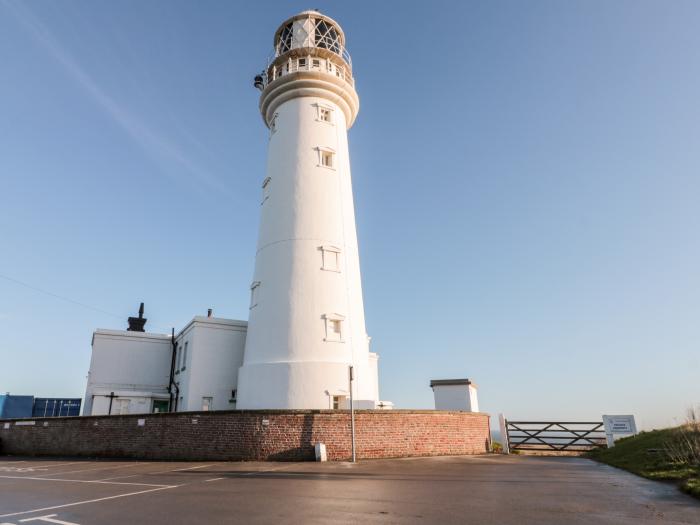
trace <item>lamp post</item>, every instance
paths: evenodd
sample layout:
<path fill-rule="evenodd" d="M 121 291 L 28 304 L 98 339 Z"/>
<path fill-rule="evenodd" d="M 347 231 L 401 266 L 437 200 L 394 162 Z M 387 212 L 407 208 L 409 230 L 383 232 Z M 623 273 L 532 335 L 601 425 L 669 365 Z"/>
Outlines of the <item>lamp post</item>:
<path fill-rule="evenodd" d="M 349 367 L 349 381 L 350 403 L 351 427 L 351 438 L 352 458 L 352 462 L 355 463 L 356 461 L 355 430 L 354 412 L 353 395 L 353 390 L 354 368 L 351 364 Z"/>

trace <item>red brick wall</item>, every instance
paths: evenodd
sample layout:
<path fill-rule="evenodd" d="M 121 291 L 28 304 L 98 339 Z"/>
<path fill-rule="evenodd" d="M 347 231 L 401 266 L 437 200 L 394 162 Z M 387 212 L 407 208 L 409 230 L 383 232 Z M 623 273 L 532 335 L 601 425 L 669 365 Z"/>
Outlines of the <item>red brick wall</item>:
<path fill-rule="evenodd" d="M 312 410 L 260 410 L 256 411 L 220 411 L 216 412 L 55 418 L 35 418 L 35 425 L 17 425 L 17 421 L 8 420 L 0 421 L 0 454 L 80 456 L 122 458 L 212 460 L 310 460 L 314 458 L 314 443 L 326 443 L 329 460 L 346 460 L 351 456 L 350 416 L 348 411 Z M 359 410 L 355 413 L 357 458 L 379 458 L 445 455 L 479 454 L 488 451 L 489 431 L 489 415 L 480 413 L 415 410 Z M 139 418 L 146 420 L 143 426 L 138 425 Z"/>

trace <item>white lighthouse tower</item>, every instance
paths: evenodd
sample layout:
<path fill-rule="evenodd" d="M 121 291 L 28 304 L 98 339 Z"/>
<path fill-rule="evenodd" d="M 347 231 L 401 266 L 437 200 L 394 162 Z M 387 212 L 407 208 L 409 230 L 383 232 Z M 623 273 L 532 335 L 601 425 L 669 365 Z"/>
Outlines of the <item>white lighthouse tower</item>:
<path fill-rule="evenodd" d="M 286 20 L 274 34 L 274 55 L 265 71 L 255 79 L 256 87 L 262 90 L 259 107 L 270 134 L 266 177 L 262 180 L 261 217 L 243 365 L 239 370 L 237 409 L 283 408 L 294 409 L 347 407 L 349 365 L 354 367 L 353 395 L 356 407 L 375 408 L 378 398 L 377 355 L 369 352 L 369 338 L 366 334 L 347 136 L 359 110 L 359 99 L 355 90 L 351 60 L 346 50 L 344 33 L 334 20 L 316 11 L 305 11 Z"/>

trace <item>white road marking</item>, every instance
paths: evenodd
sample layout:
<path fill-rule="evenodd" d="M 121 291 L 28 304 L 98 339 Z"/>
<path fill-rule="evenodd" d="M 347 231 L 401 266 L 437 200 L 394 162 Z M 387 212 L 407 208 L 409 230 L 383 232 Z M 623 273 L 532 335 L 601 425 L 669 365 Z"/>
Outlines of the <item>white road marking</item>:
<path fill-rule="evenodd" d="M 4 518 L 32 513 L 45 511 L 81 505 L 126 497 L 158 491 L 166 490 L 178 487 L 179 485 L 148 489 L 140 491 L 122 494 L 89 500 L 80 501 L 66 504 L 53 506 L 6 514 L 0 515 L 0 518 Z"/>
<path fill-rule="evenodd" d="M 45 468 L 22 467 L 0 466 L 0 471 L 5 472 L 19 472 L 17 473 L 26 472 L 46 471 L 49 469 Z"/>
<path fill-rule="evenodd" d="M 211 482 L 221 480 L 226 478 L 214 478 L 212 479 L 204 480 L 204 482 Z"/>
<path fill-rule="evenodd" d="M 33 518 L 27 518 L 19 520 L 20 523 L 39 520 L 44 521 L 51 523 L 55 523 L 61 525 L 80 525 L 73 522 L 69 522 L 60 520 L 53 518 L 58 515 L 56 514 L 47 515 Z"/>
<path fill-rule="evenodd" d="M 63 472 L 61 472 L 46 474 L 48 476 L 61 475 L 77 473 L 90 471 L 101 470 L 114 470 L 118 469 L 127 468 L 140 465 L 140 463 L 133 463 L 131 464 L 123 465 L 115 467 L 103 466 L 89 469 L 85 469 Z"/>
<path fill-rule="evenodd" d="M 38 477 L 16 476 L 8 476 L 0 475 L 0 479 L 18 479 L 38 481 L 72 482 L 77 483 L 94 483 L 103 484 L 126 485 L 133 485 L 157 487 L 174 487 L 171 485 L 159 484 L 141 483 L 121 482 L 97 480 L 84 480 L 68 479 L 52 478 Z"/>
<path fill-rule="evenodd" d="M 151 472 L 147 474 L 159 474 L 173 472 L 185 471 L 204 468 L 212 466 L 215 466 L 212 464 L 208 464 L 206 465 L 202 465 L 185 468 L 177 469 L 172 469 L 163 471 Z"/>
<path fill-rule="evenodd" d="M 173 470 L 174 472 L 179 471 L 183 471 L 199 469 L 208 467 L 213 466 L 215 466 L 213 464 L 209 464 L 207 465 L 193 466 L 193 467 L 178 469 Z"/>

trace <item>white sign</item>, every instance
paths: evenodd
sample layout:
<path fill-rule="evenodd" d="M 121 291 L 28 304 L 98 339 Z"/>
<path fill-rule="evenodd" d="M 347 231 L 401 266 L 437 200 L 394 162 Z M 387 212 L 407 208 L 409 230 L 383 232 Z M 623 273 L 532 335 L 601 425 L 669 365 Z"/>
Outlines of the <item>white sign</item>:
<path fill-rule="evenodd" d="M 138 419 L 137 421 L 137 425 L 140 426 L 145 426 L 145 419 Z"/>
<path fill-rule="evenodd" d="M 10 424 L 11 423 L 8 422 L 4 423 L 4 427 L 3 427 L 5 430 L 10 429 Z"/>
<path fill-rule="evenodd" d="M 615 436 L 626 435 L 633 435 L 637 434 L 637 430 L 634 417 L 633 415 L 603 415 L 603 420 L 607 443 L 609 448 L 614 446 L 614 442 Z"/>
<path fill-rule="evenodd" d="M 32 426 L 36 424 L 36 422 L 34 421 L 17 421 L 16 423 L 15 421 L 15 426 Z"/>

